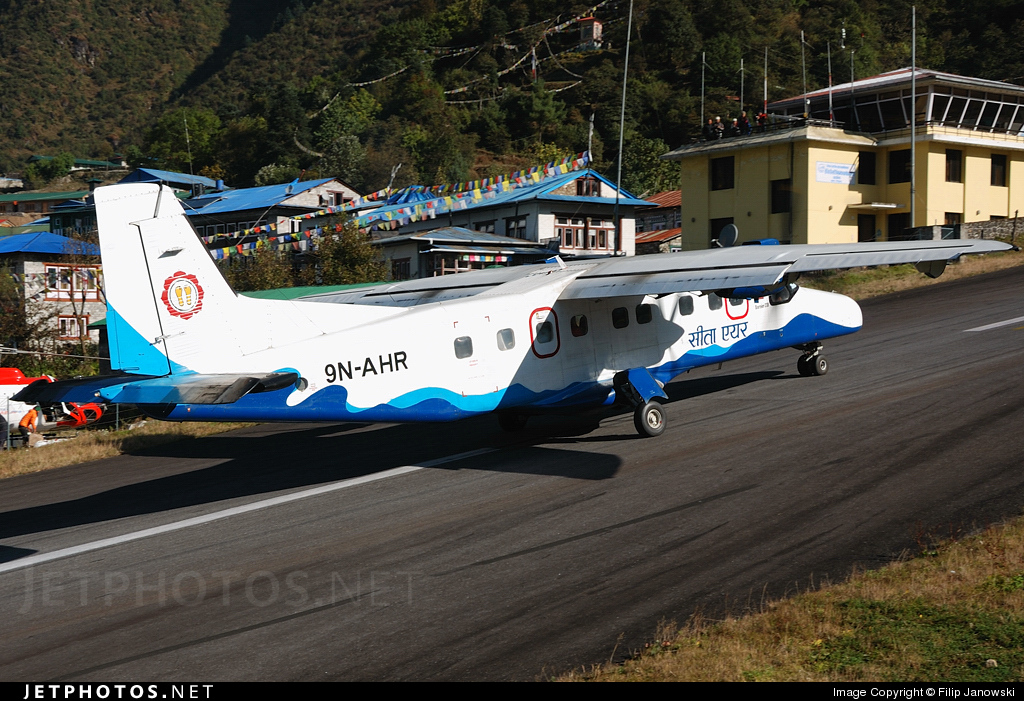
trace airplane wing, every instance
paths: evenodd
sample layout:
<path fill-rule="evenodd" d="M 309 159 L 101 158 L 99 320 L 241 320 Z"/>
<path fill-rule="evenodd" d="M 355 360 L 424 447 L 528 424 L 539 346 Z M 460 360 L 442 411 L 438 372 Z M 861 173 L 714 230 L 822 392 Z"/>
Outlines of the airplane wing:
<path fill-rule="evenodd" d="M 79 402 L 95 401 L 98 396 L 116 403 L 149 404 L 226 404 L 235 402 L 246 394 L 273 391 L 293 384 L 300 378 L 295 372 L 279 372 L 262 375 L 220 374 L 182 374 L 159 377 L 147 376 L 109 375 L 52 382 L 40 381 L 31 385 L 14 396 L 27 403 L 53 404 L 68 401 Z"/>
<path fill-rule="evenodd" d="M 571 261 L 566 264 L 567 271 L 578 273 L 561 295 L 562 299 L 610 297 L 774 286 L 788 275 L 823 270 L 910 263 L 936 278 L 948 263 L 965 254 L 977 254 L 1012 249 L 1008 243 L 984 240 L 944 240 L 835 244 L 744 246 L 664 254 Z M 538 266 L 518 266 L 394 283 L 356 290 L 300 298 L 316 302 L 408 306 L 473 296 L 525 278 L 536 272 Z"/>

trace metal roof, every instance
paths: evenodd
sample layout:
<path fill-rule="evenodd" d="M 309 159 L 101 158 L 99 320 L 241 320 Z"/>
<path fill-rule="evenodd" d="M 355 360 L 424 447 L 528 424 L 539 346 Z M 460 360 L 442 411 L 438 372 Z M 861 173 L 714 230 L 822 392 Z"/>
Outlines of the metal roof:
<path fill-rule="evenodd" d="M 268 186 L 230 190 L 207 194 L 203 196 L 184 200 L 182 204 L 189 216 L 220 214 L 224 213 L 268 208 L 280 204 L 287 199 L 334 180 L 333 178 L 277 184 Z M 316 209 L 318 206 L 311 206 L 304 209 Z"/>
<path fill-rule="evenodd" d="M 496 191 L 477 201 L 467 197 L 461 199 L 468 205 L 451 213 L 476 209 L 492 208 L 512 203 L 534 200 L 580 202 L 604 204 L 615 204 L 615 197 L 582 197 L 550 194 L 555 190 L 582 177 L 594 177 L 615 190 L 615 184 L 595 171 L 588 169 L 548 177 L 535 184 L 521 186 L 509 191 Z M 437 196 L 432 193 L 417 192 L 409 193 L 399 193 L 379 208 L 366 213 L 358 218 L 364 220 L 377 220 L 379 214 L 390 212 L 414 205 L 426 206 L 428 202 L 444 202 L 446 195 Z M 626 190 L 620 190 L 620 204 L 632 206 L 649 205 L 647 201 L 638 199 Z"/>
<path fill-rule="evenodd" d="M 66 237 L 47 232 L 41 232 L 9 236 L 0 238 L 0 255 L 16 253 L 33 253 L 67 255 L 100 255 L 99 246 L 86 242 L 70 239 Z"/>
<path fill-rule="evenodd" d="M 521 255 L 545 257 L 554 255 L 558 252 L 546 248 L 510 247 L 470 246 L 446 245 L 433 245 L 420 253 L 448 253 L 482 255 Z"/>
<path fill-rule="evenodd" d="M 658 208 L 676 208 L 681 207 L 681 190 L 673 190 L 659 192 L 654 195 L 647 198 L 648 201 L 658 206 Z"/>
<path fill-rule="evenodd" d="M 437 229 L 407 234 L 381 239 L 374 242 L 375 245 L 388 245 L 412 241 L 434 244 L 441 244 L 450 243 L 468 245 L 496 245 L 544 248 L 542 243 L 504 236 L 487 232 L 475 231 L 462 227 L 443 227 Z"/>
<path fill-rule="evenodd" d="M 80 199 L 90 194 L 90 190 L 81 190 L 79 191 L 51 192 L 19 192 L 0 195 L 0 203 L 40 201 L 64 201 L 74 199 Z"/>
<path fill-rule="evenodd" d="M 145 182 L 162 182 L 174 185 L 183 185 L 189 187 L 196 185 L 203 185 L 211 189 L 217 187 L 217 182 L 206 177 L 148 168 L 139 168 L 120 180 L 119 183 Z"/>
<path fill-rule="evenodd" d="M 644 232 L 637 232 L 635 238 L 635 244 L 661 242 L 667 241 L 681 236 L 682 231 L 680 227 L 675 228 Z"/>
<path fill-rule="evenodd" d="M 1024 87 L 1003 82 L 964 76 L 927 69 L 917 68 L 914 73 L 918 82 L 957 84 L 963 87 L 1020 94 L 1024 92 Z M 880 90 L 900 86 L 909 86 L 911 81 L 911 67 L 899 69 L 850 82 L 835 85 L 831 88 L 833 95 L 850 92 L 851 88 L 857 93 Z M 795 103 L 800 104 L 805 99 L 810 99 L 829 95 L 829 89 L 825 87 L 808 93 L 769 103 L 769 110 Z"/>

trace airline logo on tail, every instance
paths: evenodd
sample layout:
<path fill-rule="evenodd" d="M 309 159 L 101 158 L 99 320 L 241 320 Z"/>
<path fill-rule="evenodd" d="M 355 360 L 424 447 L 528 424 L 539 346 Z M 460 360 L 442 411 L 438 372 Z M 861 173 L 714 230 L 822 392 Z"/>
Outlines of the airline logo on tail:
<path fill-rule="evenodd" d="M 202 308 L 203 291 L 196 276 L 179 270 L 166 279 L 161 299 L 167 308 L 170 314 L 187 320 L 199 312 Z"/>

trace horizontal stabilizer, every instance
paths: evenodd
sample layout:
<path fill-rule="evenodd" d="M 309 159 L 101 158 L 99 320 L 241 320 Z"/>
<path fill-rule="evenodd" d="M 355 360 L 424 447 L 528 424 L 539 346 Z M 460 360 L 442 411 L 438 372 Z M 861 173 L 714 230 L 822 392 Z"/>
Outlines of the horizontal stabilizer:
<path fill-rule="evenodd" d="M 32 404 L 53 405 L 64 402 L 82 403 L 95 401 L 102 389 L 132 381 L 147 380 L 154 376 L 116 374 L 102 376 L 78 378 L 51 382 L 44 380 L 37 380 L 13 396 L 12 400 Z"/>
<path fill-rule="evenodd" d="M 203 374 L 173 375 L 131 382 L 109 387 L 100 393 L 104 398 L 114 403 L 147 404 L 198 404 L 205 405 L 234 403 L 247 394 L 274 391 L 294 385 L 299 378 L 298 374 L 293 372 L 281 372 L 260 376 L 229 374 Z"/>

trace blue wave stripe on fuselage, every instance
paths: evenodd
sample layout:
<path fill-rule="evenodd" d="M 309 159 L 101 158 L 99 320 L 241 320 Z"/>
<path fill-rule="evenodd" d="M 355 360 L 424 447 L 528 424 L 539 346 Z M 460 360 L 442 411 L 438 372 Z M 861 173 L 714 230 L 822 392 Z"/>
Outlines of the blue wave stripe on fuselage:
<path fill-rule="evenodd" d="M 218 421 L 242 420 L 265 421 L 320 421 L 329 420 L 396 421 L 451 421 L 504 408 L 550 409 L 602 404 L 608 399 L 612 389 L 606 384 L 591 381 L 574 383 L 557 390 L 534 391 L 520 384 L 514 384 L 505 390 L 481 395 L 464 396 L 441 388 L 421 388 L 374 407 L 356 407 L 349 404 L 347 388 L 334 385 L 319 390 L 295 406 L 286 403 L 292 389 L 246 396 L 230 405 L 178 405 L 167 418 L 171 420 L 195 420 Z M 652 375 L 665 384 L 689 369 L 855 332 L 860 327 L 844 327 L 807 314 L 800 314 L 780 330 L 754 333 L 729 347 L 713 346 L 688 352 L 676 360 L 651 368 Z"/>

